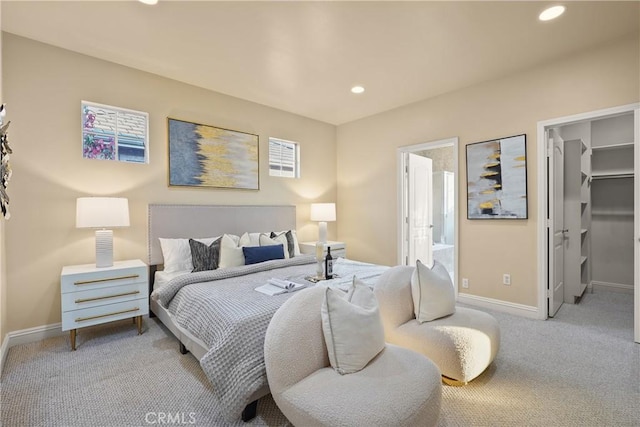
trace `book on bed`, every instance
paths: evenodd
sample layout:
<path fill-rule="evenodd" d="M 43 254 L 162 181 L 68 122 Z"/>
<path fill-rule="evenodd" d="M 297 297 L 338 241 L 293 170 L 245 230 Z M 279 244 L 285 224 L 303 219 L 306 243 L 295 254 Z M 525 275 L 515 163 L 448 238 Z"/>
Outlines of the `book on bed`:
<path fill-rule="evenodd" d="M 270 296 L 293 292 L 305 288 L 306 284 L 297 283 L 291 281 L 273 278 L 268 281 L 267 284 L 260 286 L 254 289 L 257 291 Z"/>

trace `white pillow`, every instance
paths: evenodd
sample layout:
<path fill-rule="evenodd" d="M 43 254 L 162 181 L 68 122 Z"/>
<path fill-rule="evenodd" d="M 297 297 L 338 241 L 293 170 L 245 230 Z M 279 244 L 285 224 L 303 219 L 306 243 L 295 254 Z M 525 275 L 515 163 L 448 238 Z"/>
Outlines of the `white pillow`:
<path fill-rule="evenodd" d="M 191 251 L 189 243 L 189 239 L 177 238 L 159 238 L 160 243 L 163 256 L 163 270 L 167 273 L 186 271 L 192 271 L 193 269 Z M 208 245 L 221 236 L 217 236 L 217 237 L 193 239 Z"/>
<path fill-rule="evenodd" d="M 337 372 L 343 375 L 356 372 L 362 369 L 385 347 L 384 330 L 378 307 L 378 303 L 371 289 L 366 285 L 354 277 L 353 284 L 347 294 L 339 290 L 327 287 L 321 311 L 323 331 L 331 365 Z"/>
<path fill-rule="evenodd" d="M 294 256 L 297 256 L 296 257 L 301 255 L 298 238 L 297 237 L 296 230 L 285 230 L 281 231 L 275 231 L 274 233 L 278 235 L 285 233 L 285 235 L 287 231 L 290 231 L 293 239 L 294 249 Z M 287 246 L 285 246 L 286 250 Z"/>
<path fill-rule="evenodd" d="M 245 246 L 249 247 L 254 246 L 260 246 L 259 239 L 259 235 L 260 237 L 261 233 L 254 232 L 250 233 L 246 232 L 240 237 L 238 245 L 241 246 Z"/>
<path fill-rule="evenodd" d="M 455 291 L 449 274 L 445 267 L 440 263 L 435 261 L 431 270 L 417 259 L 416 269 L 413 273 L 411 280 L 411 287 L 414 306 L 414 313 L 419 323 L 430 321 L 455 313 Z"/>
<path fill-rule="evenodd" d="M 239 240 L 234 239 L 232 235 L 223 234 L 220 247 L 220 259 L 218 264 L 218 268 L 227 268 L 237 266 L 241 266 L 245 264 L 244 256 L 242 246 L 238 246 Z"/>
<path fill-rule="evenodd" d="M 259 240 L 260 246 L 281 245 L 283 246 L 284 258 L 287 259 L 289 258 L 288 243 L 285 234 L 282 234 L 272 239 L 266 234 L 260 234 Z"/>

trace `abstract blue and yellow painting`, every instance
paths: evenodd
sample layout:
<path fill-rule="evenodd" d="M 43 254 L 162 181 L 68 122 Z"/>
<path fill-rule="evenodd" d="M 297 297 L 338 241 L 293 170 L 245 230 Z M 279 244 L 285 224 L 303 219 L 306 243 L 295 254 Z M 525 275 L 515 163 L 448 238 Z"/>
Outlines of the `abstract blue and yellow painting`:
<path fill-rule="evenodd" d="M 527 204 L 526 140 L 526 134 L 466 145 L 467 163 L 467 173 L 468 219 L 526 219 L 528 215 Z"/>
<path fill-rule="evenodd" d="M 169 186 L 191 186 L 259 190 L 258 135 L 252 134 L 169 118 L 168 123 L 169 147 Z"/>

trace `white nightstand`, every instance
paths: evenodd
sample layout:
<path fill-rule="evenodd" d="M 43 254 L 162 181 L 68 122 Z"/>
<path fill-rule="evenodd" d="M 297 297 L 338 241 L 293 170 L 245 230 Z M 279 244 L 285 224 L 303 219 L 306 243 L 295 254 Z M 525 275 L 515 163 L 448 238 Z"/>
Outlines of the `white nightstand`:
<path fill-rule="evenodd" d="M 142 316 L 149 313 L 148 276 L 147 264 L 139 260 L 117 261 L 112 267 L 96 268 L 95 264 L 68 266 L 62 268 L 61 279 L 62 331 L 70 330 L 71 349 L 75 351 L 76 329 L 128 318 L 136 318 L 138 334 L 142 334 Z"/>
<path fill-rule="evenodd" d="M 334 259 L 339 257 L 346 258 L 346 245 L 344 242 L 332 241 L 327 241 L 324 245 L 324 255 L 326 256 L 327 251 L 327 247 L 330 247 L 332 256 Z M 316 242 L 300 242 L 299 245 L 301 253 L 306 254 L 316 254 Z"/>

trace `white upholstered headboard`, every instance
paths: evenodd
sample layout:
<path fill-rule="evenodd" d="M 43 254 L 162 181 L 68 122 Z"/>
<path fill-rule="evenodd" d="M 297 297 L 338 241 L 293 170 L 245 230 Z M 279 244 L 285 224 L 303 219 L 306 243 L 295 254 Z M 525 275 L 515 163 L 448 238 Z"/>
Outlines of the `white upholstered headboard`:
<path fill-rule="evenodd" d="M 296 206 L 254 206 L 242 205 L 238 206 L 220 205 L 185 205 L 151 204 L 148 207 L 148 259 L 149 265 L 158 265 L 163 263 L 163 259 L 160 244 L 158 238 L 201 238 L 218 236 L 225 233 L 240 235 L 245 232 L 263 232 L 296 229 Z"/>

